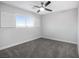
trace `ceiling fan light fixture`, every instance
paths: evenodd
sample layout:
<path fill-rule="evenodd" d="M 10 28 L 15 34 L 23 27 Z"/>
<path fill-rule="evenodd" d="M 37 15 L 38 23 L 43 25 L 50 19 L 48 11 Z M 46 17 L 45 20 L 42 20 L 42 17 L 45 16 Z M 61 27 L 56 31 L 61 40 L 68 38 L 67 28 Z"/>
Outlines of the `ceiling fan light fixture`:
<path fill-rule="evenodd" d="M 42 11 L 46 10 L 42 7 L 39 9 Z"/>
<path fill-rule="evenodd" d="M 41 2 L 41 6 L 33 6 L 40 9 L 37 10 L 37 14 L 38 13 L 42 11 L 45 12 L 43 11 L 48 11 L 52 12 L 52 10 L 47 8 L 47 6 L 52 2 L 50 1 L 45 2 L 47 3 Z"/>

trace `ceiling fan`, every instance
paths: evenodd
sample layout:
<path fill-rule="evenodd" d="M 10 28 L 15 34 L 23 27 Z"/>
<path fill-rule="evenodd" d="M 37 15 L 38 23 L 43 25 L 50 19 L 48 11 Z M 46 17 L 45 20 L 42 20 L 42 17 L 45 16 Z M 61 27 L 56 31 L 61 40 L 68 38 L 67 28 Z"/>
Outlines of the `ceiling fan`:
<path fill-rule="evenodd" d="M 41 11 L 47 10 L 46 11 L 52 12 L 52 10 L 47 8 L 46 7 L 52 2 L 50 1 L 45 2 L 47 3 L 41 2 L 41 6 L 34 6 L 32 7 L 38 8 L 40 9 L 36 12 L 39 13 Z"/>

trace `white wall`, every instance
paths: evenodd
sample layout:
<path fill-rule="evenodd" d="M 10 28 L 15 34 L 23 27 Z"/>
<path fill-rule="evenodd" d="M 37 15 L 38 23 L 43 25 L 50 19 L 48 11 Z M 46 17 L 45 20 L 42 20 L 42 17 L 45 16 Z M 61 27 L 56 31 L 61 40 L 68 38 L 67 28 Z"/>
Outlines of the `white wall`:
<path fill-rule="evenodd" d="M 9 47 L 19 44 L 29 41 L 35 39 L 39 38 L 41 36 L 40 33 L 40 18 L 42 18 L 38 15 L 34 13 L 27 11 L 19 9 L 20 8 L 13 7 L 9 5 L 3 4 L 2 3 L 0 4 L 1 8 L 1 13 L 0 13 L 1 15 L 0 14 L 1 18 L 0 20 L 1 20 L 0 24 L 1 22 L 0 35 L 0 49 L 8 48 Z M 11 14 L 12 15 L 13 14 L 14 15 L 19 14 L 17 15 L 31 16 L 32 18 L 33 20 L 34 18 L 34 25 L 36 26 L 32 27 L 21 28 L 17 28 L 15 27 L 16 23 L 15 24 L 16 20 L 14 17 L 15 16 L 12 17 L 8 16 L 6 16 Z M 10 27 L 7 27 L 3 25 L 2 25 L 4 20 L 2 20 L 6 17 L 9 19 L 5 19 L 7 20 L 5 21 L 10 20 L 9 23 L 9 24 L 13 24 L 11 26 L 13 27 L 8 26 Z M 5 11 L 6 13 L 7 15 L 6 15 L 2 15 L 3 12 L 4 13 Z"/>
<path fill-rule="evenodd" d="M 77 24 L 77 38 L 78 50 L 78 56 L 79 54 L 79 7 L 78 9 L 78 15 L 77 19 L 78 17 Z"/>
<path fill-rule="evenodd" d="M 77 9 L 73 9 L 69 10 L 58 12 L 53 13 L 45 15 L 41 18 L 44 18 L 42 19 L 43 21 L 42 25 L 43 25 L 42 29 L 43 27 L 42 31 L 43 30 L 42 36 L 43 34 L 43 37 L 55 40 L 64 41 L 64 42 L 75 43 L 76 45 L 77 41 L 77 36 L 76 38 L 77 34 Z"/>
<path fill-rule="evenodd" d="M 0 28 L 1 26 L 1 5 L 0 7 Z"/>
<path fill-rule="evenodd" d="M 0 31 L 0 49 L 8 48 L 9 47 L 25 42 L 38 38 L 42 36 L 42 37 L 51 39 L 56 40 L 67 42 L 73 43 L 77 43 L 77 37 L 76 39 L 77 33 L 76 34 L 77 26 L 76 28 L 77 24 L 77 9 L 68 10 L 54 13 L 49 14 L 45 15 L 42 16 L 42 17 L 34 13 L 27 11 L 19 9 L 20 8 L 13 7 L 9 5 L 4 4 L 0 4 L 1 8 L 0 11 L 1 9 L 0 16 L 1 18 L 0 19 L 1 23 L 0 21 L 1 26 Z M 13 20 L 9 22 L 9 24 L 10 24 L 12 25 L 8 27 L 4 26 L 5 22 L 4 24 L 1 22 L 4 22 L 4 20 L 1 20 L 5 18 L 5 16 L 1 15 L 6 12 L 7 16 L 11 14 L 11 15 L 13 14 L 14 16 L 18 15 L 31 16 L 32 16 L 33 20 L 34 18 L 35 26 L 30 28 L 31 27 L 21 28 L 17 28 L 15 27 L 15 23 L 16 19 L 14 19 L 14 17 L 8 18 L 9 21 L 10 19 Z M 8 25 L 8 22 L 7 24 Z"/>

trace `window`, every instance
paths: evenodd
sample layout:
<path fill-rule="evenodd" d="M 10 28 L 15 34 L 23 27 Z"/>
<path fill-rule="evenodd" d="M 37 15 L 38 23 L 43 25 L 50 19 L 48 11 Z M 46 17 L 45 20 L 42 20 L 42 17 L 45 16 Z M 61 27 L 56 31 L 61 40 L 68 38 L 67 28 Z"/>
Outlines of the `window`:
<path fill-rule="evenodd" d="M 16 16 L 16 27 L 25 27 L 25 17 L 23 16 Z"/>
<path fill-rule="evenodd" d="M 33 19 L 31 17 L 27 16 L 16 16 L 16 27 L 33 27 L 34 25 Z"/>
<path fill-rule="evenodd" d="M 26 26 L 29 27 L 33 27 L 34 25 L 33 19 L 30 17 L 26 17 Z"/>

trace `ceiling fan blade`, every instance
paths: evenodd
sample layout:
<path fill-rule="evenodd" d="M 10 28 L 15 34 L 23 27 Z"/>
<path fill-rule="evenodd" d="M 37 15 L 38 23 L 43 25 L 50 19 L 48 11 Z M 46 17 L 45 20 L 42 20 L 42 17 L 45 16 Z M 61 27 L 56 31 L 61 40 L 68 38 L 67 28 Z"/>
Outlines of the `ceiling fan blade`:
<path fill-rule="evenodd" d="M 45 2 L 41 2 L 41 5 L 45 4 L 43 3 Z"/>
<path fill-rule="evenodd" d="M 39 6 L 35 6 L 33 7 L 40 8 L 40 6 Z"/>
<path fill-rule="evenodd" d="M 45 6 L 44 5 L 44 2 L 41 2 L 41 7 Z"/>
<path fill-rule="evenodd" d="M 53 11 L 50 9 L 45 8 L 45 10 L 49 11 Z"/>
<path fill-rule="evenodd" d="M 45 5 L 45 7 L 46 7 L 52 2 L 48 1 L 47 2 Z"/>
<path fill-rule="evenodd" d="M 41 11 L 39 10 L 36 12 L 39 13 Z"/>

